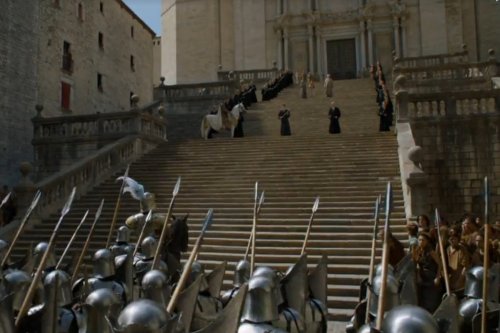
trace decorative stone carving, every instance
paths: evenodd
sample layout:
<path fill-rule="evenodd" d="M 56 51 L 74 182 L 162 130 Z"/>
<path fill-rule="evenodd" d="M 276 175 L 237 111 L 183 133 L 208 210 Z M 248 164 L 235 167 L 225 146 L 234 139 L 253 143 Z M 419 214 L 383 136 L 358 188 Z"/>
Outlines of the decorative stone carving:
<path fill-rule="evenodd" d="M 416 166 L 419 166 L 422 160 L 423 154 L 422 148 L 419 146 L 414 146 L 410 148 L 407 153 L 408 155 L 408 159 L 413 162 Z"/>
<path fill-rule="evenodd" d="M 399 75 L 398 75 L 394 81 L 394 90 L 395 92 L 402 91 L 406 89 L 407 79 L 405 75 L 401 74 Z"/>

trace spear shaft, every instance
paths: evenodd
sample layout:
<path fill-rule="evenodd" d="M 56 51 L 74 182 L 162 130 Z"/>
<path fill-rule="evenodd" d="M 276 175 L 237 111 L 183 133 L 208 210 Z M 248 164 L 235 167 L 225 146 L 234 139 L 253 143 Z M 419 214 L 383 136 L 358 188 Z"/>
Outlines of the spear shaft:
<path fill-rule="evenodd" d="M 481 333 L 487 333 L 487 310 L 489 279 L 488 280 L 489 270 L 489 240 L 490 236 L 489 233 L 490 229 L 489 220 L 489 186 L 488 179 L 486 176 L 484 179 L 484 204 L 485 202 L 484 211 L 484 245 L 483 251 L 484 255 L 483 260 L 483 287 L 482 294 L 483 308 L 481 312 Z"/>
<path fill-rule="evenodd" d="M 437 207 L 435 210 L 435 226 L 437 231 L 438 241 L 439 250 L 440 250 L 441 263 L 444 277 L 446 292 L 449 297 L 451 294 L 450 282 L 449 280 L 448 269 L 445 256 L 447 255 L 445 251 L 440 231 L 440 218 L 439 213 Z"/>
<path fill-rule="evenodd" d="M 312 226 L 314 216 L 318 208 L 319 202 L 319 196 L 318 196 L 315 201 L 312 208 L 311 215 L 309 221 L 308 226 L 303 244 L 301 252 L 301 256 L 305 253 Z"/>
<path fill-rule="evenodd" d="M 67 245 L 60 258 L 55 268 L 57 270 L 58 270 L 71 246 L 79 231 L 81 227 L 86 220 L 89 210 L 87 210 L 84 215 L 76 229 Z"/>
<path fill-rule="evenodd" d="M 379 211 L 381 198 L 382 197 L 378 196 L 375 203 L 374 223 L 373 227 L 373 231 L 371 251 L 370 265 L 369 269 L 368 282 L 368 286 L 372 285 L 373 281 L 373 275 L 375 262 L 376 244 L 378 229 Z M 372 294 L 370 290 L 367 290 L 367 303 L 366 301 L 367 307 L 365 317 L 365 323 L 369 325 L 370 319 L 369 321 L 370 312 L 369 312 Z"/>
<path fill-rule="evenodd" d="M 120 207 L 121 199 L 124 187 L 126 183 L 126 180 L 128 176 L 129 170 L 130 165 L 128 165 L 124 175 L 122 181 L 121 187 L 118 195 L 112 219 L 110 228 L 107 239 L 105 248 L 109 248 L 112 236 L 115 226 L 118 213 Z"/>

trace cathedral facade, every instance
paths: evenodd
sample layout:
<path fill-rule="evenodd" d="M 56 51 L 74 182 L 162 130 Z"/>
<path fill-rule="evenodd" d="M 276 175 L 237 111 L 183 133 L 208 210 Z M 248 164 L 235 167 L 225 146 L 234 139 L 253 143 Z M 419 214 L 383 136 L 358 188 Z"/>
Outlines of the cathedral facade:
<path fill-rule="evenodd" d="M 500 3 L 494 0 L 287 0 L 162 0 L 162 73 L 168 84 L 177 84 L 216 81 L 217 70 L 246 70 L 272 68 L 289 69 L 300 72 L 314 72 L 321 77 L 329 73 L 340 79 L 354 78 L 364 75 L 370 65 L 379 60 L 387 69 L 391 66 L 393 54 L 406 57 L 458 52 L 467 44 L 471 61 L 485 59 L 489 48 L 500 49 L 499 25 Z"/>

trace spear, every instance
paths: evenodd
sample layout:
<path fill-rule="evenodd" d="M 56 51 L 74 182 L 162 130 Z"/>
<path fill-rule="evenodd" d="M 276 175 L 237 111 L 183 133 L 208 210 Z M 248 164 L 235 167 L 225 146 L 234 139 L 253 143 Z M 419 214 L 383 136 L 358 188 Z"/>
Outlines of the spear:
<path fill-rule="evenodd" d="M 42 191 L 38 190 L 35 195 L 23 218 L 19 227 L 1 263 L 0 267 L 4 267 L 14 247 L 24 228 L 32 212 L 38 203 L 41 196 L 41 192 Z M 7 200 L 10 195 L 10 192 L 5 199 L 2 202 L 2 206 L 4 205 Z"/>
<path fill-rule="evenodd" d="M 107 239 L 105 248 L 109 248 L 116 221 L 117 217 L 120 206 L 121 198 L 125 184 L 126 184 L 126 180 L 128 176 L 130 165 L 128 165 L 126 169 L 125 173 L 123 177 L 121 186 L 117 199 L 110 228 Z"/>
<path fill-rule="evenodd" d="M 69 250 L 81 227 L 86 220 L 89 210 L 87 210 L 84 215 L 76 229 L 67 245 L 60 258 L 55 268 L 57 270 L 58 270 L 62 263 L 65 256 Z"/>
<path fill-rule="evenodd" d="M 254 217 L 257 221 L 260 214 L 261 207 L 263 202 L 264 202 L 264 190 L 261 194 L 257 208 L 256 212 L 254 209 Z M 252 244 L 253 234 L 253 228 L 249 238 L 245 254 L 245 260 L 247 260 L 250 250 Z"/>
<path fill-rule="evenodd" d="M 482 296 L 483 308 L 481 312 L 481 333 L 487 333 L 487 313 L 488 291 L 489 260 L 489 231 L 490 227 L 489 222 L 489 186 L 488 179 L 486 176 L 484 179 L 484 238 L 484 247 L 483 251 L 484 255 L 483 262 L 483 285 Z"/>
<path fill-rule="evenodd" d="M 438 243 L 440 254 L 441 260 L 441 264 L 443 267 L 443 272 L 446 290 L 447 295 L 450 296 L 451 294 L 450 282 L 449 280 L 448 269 L 446 261 L 446 253 L 444 247 L 440 230 L 440 218 L 439 213 L 437 207 L 435 210 L 435 226 L 437 231 Z"/>
<path fill-rule="evenodd" d="M 11 195 L 11 192 L 10 192 L 5 196 L 0 204 L 0 208 L 1 208 L 6 204 L 9 199 Z"/>
<path fill-rule="evenodd" d="M 180 294 L 183 289 L 189 275 L 191 271 L 191 267 L 195 257 L 198 251 L 206 231 L 212 222 L 213 216 L 213 209 L 210 209 L 207 213 L 200 235 L 199 235 L 195 244 L 187 261 L 184 266 L 182 274 L 167 307 L 167 312 L 172 314 L 175 307 Z"/>
<path fill-rule="evenodd" d="M 144 235 L 146 228 L 150 223 L 152 219 L 152 211 L 151 209 L 148 213 L 148 214 L 142 227 L 141 232 L 139 236 L 139 238 L 134 249 L 133 256 L 134 257 L 136 255 L 144 237 Z"/>
<path fill-rule="evenodd" d="M 104 202 L 104 199 L 102 199 L 99 207 L 95 215 L 95 217 L 93 223 L 89 232 L 85 243 L 82 249 L 73 273 L 71 280 L 71 281 L 72 286 L 79 272 L 79 268 L 81 267 L 82 262 L 87 250 L 95 228 L 97 222 L 101 214 Z"/>
<path fill-rule="evenodd" d="M 181 177 L 179 177 L 173 190 L 172 194 L 172 198 L 168 208 L 167 214 L 166 214 L 160 237 L 153 261 L 151 266 L 151 270 L 157 269 L 160 261 L 160 258 L 164 243 L 166 239 L 168 227 L 168 222 L 170 218 L 175 200 L 180 188 L 181 181 Z"/>
<path fill-rule="evenodd" d="M 303 246 L 301 252 L 301 256 L 304 254 L 307 246 L 308 238 L 309 238 L 313 220 L 314 218 L 314 216 L 317 210 L 319 205 L 320 197 L 318 196 L 315 201 L 313 205 L 311 214 L 307 230 L 303 244 Z"/>
<path fill-rule="evenodd" d="M 21 320 L 26 314 L 28 310 L 34 294 L 42 276 L 43 270 L 54 245 L 57 234 L 63 219 L 70 210 L 76 191 L 76 187 L 74 187 L 68 199 L 61 212 L 60 218 L 55 227 L 50 238 L 47 248 L 43 255 L 41 260 L 38 266 L 27 293 L 21 306 L 17 317 L 15 323 L 17 329 L 19 329 L 19 325 Z"/>
<path fill-rule="evenodd" d="M 256 244 L 256 234 L 257 216 L 257 212 L 258 204 L 257 206 L 258 192 L 258 182 L 255 183 L 254 206 L 254 210 L 252 227 L 251 242 L 252 242 L 251 249 L 251 256 L 250 271 L 250 275 L 254 274 L 253 273 L 254 266 L 255 260 Z M 260 197 L 263 198 L 263 196 Z"/>
<path fill-rule="evenodd" d="M 371 286 L 373 282 L 373 277 L 375 261 L 376 247 L 376 243 L 378 231 L 379 212 L 381 201 L 381 196 L 379 195 L 376 200 L 375 203 L 374 217 L 373 232 L 372 239 L 371 254 L 369 271 L 368 280 L 368 285 Z M 365 318 L 365 323 L 369 325 L 370 319 L 370 312 L 369 312 L 371 300 L 372 293 L 368 289 L 367 294 L 367 303 L 366 301 L 367 306 Z"/>
<path fill-rule="evenodd" d="M 382 257 L 382 261 L 381 284 L 379 294 L 377 314 L 376 323 L 376 329 L 381 330 L 384 312 L 385 295 L 386 291 L 387 280 L 388 270 L 389 248 L 389 229 L 390 215 L 392 196 L 392 187 L 390 182 L 388 182 L 387 187 L 386 194 L 386 198 L 384 233 L 383 246 Z"/>

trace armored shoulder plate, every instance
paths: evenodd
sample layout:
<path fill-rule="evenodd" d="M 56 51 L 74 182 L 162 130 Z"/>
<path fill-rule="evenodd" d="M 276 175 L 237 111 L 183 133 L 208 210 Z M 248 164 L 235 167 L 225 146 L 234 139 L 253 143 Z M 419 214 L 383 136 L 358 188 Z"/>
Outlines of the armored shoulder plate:
<path fill-rule="evenodd" d="M 226 269 L 227 264 L 226 260 L 215 267 L 206 277 L 208 285 L 208 288 L 211 295 L 218 298 L 220 295 L 220 291 L 222 287 L 222 283 L 224 278 L 224 276 Z"/>
<path fill-rule="evenodd" d="M 200 293 L 197 298 L 197 301 L 195 305 L 195 309 L 192 320 L 190 330 L 195 331 L 203 328 L 207 326 L 211 323 L 216 319 L 223 308 L 222 303 L 216 298 L 206 294 L 207 293 Z"/>
<path fill-rule="evenodd" d="M 434 313 L 433 316 L 440 328 L 442 328 L 440 333 L 460 333 L 459 303 L 457 298 L 455 294 L 451 294 L 446 296 L 441 303 Z"/>
<path fill-rule="evenodd" d="M 312 298 L 317 299 L 326 305 L 327 303 L 327 297 L 328 293 L 327 289 L 328 271 L 328 257 L 324 254 L 316 267 L 308 273 L 309 289 L 310 289 Z"/>
<path fill-rule="evenodd" d="M 282 280 L 281 283 L 285 293 L 284 296 L 288 306 L 297 310 L 303 318 L 305 314 L 305 303 L 308 296 L 308 292 L 307 263 L 307 257 L 305 253 L 299 259 L 297 263 L 290 268 L 285 276 Z"/>
<path fill-rule="evenodd" d="M 133 257 L 132 253 L 122 255 L 118 256 L 114 259 L 116 270 L 115 276 L 117 281 L 119 281 L 122 285 L 126 286 L 127 292 L 127 302 L 134 300 L 133 294 L 134 286 L 134 276 Z"/>
<path fill-rule="evenodd" d="M 182 321 L 185 328 L 185 332 L 188 333 L 191 326 L 191 323 L 195 308 L 195 304 L 197 300 L 197 297 L 199 292 L 201 281 L 202 276 L 201 275 L 185 289 L 181 292 L 178 300 L 176 308 L 178 313 L 182 313 Z"/>
<path fill-rule="evenodd" d="M 397 267 L 395 274 L 395 278 L 399 281 L 400 289 L 399 295 L 400 300 L 400 304 L 405 305 L 403 304 L 418 305 L 417 294 L 417 274 L 416 265 L 414 261 L 412 260 L 411 255 L 407 255 L 406 257 L 401 260 Z"/>

